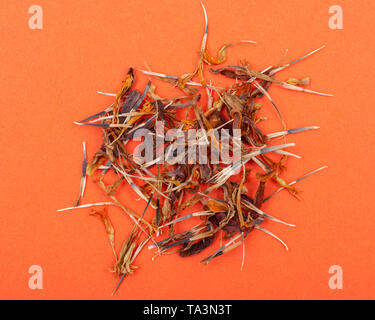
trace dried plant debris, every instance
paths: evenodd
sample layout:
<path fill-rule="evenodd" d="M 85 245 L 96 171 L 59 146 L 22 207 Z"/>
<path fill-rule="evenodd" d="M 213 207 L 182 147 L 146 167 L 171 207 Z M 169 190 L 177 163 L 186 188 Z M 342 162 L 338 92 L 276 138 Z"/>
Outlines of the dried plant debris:
<path fill-rule="evenodd" d="M 101 147 L 91 160 L 87 162 L 85 142 L 83 146 L 83 169 L 80 192 L 76 206 L 59 210 L 59 212 L 83 208 L 91 208 L 91 214 L 99 217 L 104 225 L 115 258 L 113 271 L 119 278 L 117 290 L 126 276 L 137 270 L 134 261 L 144 247 L 151 241 L 150 249 L 156 249 L 158 255 L 176 252 L 182 257 L 188 257 L 206 251 L 214 245 L 216 237 L 220 239 L 220 248 L 216 248 L 202 261 L 206 264 L 238 247 L 242 247 L 242 268 L 245 260 L 245 238 L 254 230 L 262 231 L 278 240 L 288 250 L 287 244 L 262 226 L 268 220 L 292 227 L 296 226 L 271 215 L 262 208 L 263 204 L 284 189 L 299 200 L 300 196 L 294 185 L 301 180 L 327 167 L 322 167 L 288 184 L 282 177 L 285 171 L 288 157 L 301 158 L 288 150 L 296 144 L 287 142 L 287 136 L 320 128 L 310 125 L 294 129 L 288 129 L 279 107 L 269 93 L 270 86 L 274 85 L 290 90 L 329 96 L 306 88 L 310 78 L 290 78 L 284 81 L 275 78 L 276 74 L 320 51 L 323 47 L 289 63 L 272 65 L 261 71 L 253 70 L 246 62 L 239 65 L 210 68 L 226 63 L 227 51 L 232 45 L 223 45 L 215 56 L 210 54 L 207 46 L 208 30 L 208 20 L 206 10 L 202 4 L 206 23 L 196 69 L 179 77 L 151 71 L 129 69 L 121 88 L 117 94 L 98 92 L 114 98 L 113 105 L 75 124 L 95 127 L 102 131 Z M 117 206 L 129 217 L 134 226 L 118 254 L 115 248 L 115 229 L 110 220 L 107 211 L 110 206 Z M 138 91 L 134 87 L 138 74 L 145 74 L 167 82 L 183 93 L 171 99 L 157 96 L 155 84 L 149 81 L 143 90 Z M 263 102 L 275 109 L 281 124 L 281 131 L 272 133 L 263 132 L 260 123 L 268 119 L 260 114 Z M 129 185 L 137 199 L 145 202 L 145 211 L 140 215 L 133 212 L 116 198 L 123 192 L 122 185 Z M 82 204 L 87 178 L 91 178 L 103 191 L 110 201 Z M 215 87 L 213 79 L 204 79 L 203 72 L 206 67 L 211 71 L 211 76 L 225 77 L 234 80 L 228 88 Z M 194 227 L 184 231 L 182 221 L 196 221 Z M 108 172 L 113 172 L 116 178 L 109 184 Z M 138 141 L 136 148 L 129 149 L 130 141 Z M 273 185 L 275 191 L 267 196 L 268 187 Z M 151 218 L 145 212 L 154 212 Z M 249 192 L 251 186 L 255 193 Z"/>

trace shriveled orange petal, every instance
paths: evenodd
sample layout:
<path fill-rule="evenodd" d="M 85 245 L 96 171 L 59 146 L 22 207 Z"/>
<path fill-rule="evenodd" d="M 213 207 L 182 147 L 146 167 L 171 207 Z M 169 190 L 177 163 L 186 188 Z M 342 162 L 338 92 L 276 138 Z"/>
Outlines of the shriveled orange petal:
<path fill-rule="evenodd" d="M 151 103 L 147 101 L 148 102 L 145 102 L 141 110 L 141 112 L 148 112 L 152 111 L 153 107 Z M 132 125 L 142 117 L 142 115 L 138 116 L 135 116 L 130 119 L 127 123 L 127 124 Z"/>
<path fill-rule="evenodd" d="M 198 71 L 198 69 L 192 73 L 188 73 L 181 76 L 177 81 L 177 85 L 180 89 L 184 89 L 186 86 L 186 84 L 194 78 Z"/>
<path fill-rule="evenodd" d="M 211 211 L 215 213 L 228 212 L 229 208 L 227 204 L 223 202 L 215 200 L 216 199 L 208 199 L 207 201 L 207 205 L 210 210 Z"/>
<path fill-rule="evenodd" d="M 104 224 L 107 234 L 109 238 L 112 249 L 117 261 L 117 256 L 115 252 L 114 232 L 114 229 L 112 224 L 108 216 L 107 209 L 105 208 L 101 210 L 92 210 L 91 215 L 95 216 L 95 215 L 99 217 L 102 221 Z"/>
<path fill-rule="evenodd" d="M 223 45 L 219 50 L 216 56 L 216 58 L 212 57 L 209 52 L 207 46 L 205 49 L 203 57 L 204 62 L 210 65 L 218 65 L 226 61 L 226 49 L 231 46 L 233 46 L 230 44 L 228 45 Z"/>
<path fill-rule="evenodd" d="M 93 160 L 87 167 L 86 171 L 88 176 L 92 176 L 95 172 L 100 166 L 105 164 L 106 161 L 107 163 L 108 158 L 106 154 L 101 152 L 95 155 Z"/>

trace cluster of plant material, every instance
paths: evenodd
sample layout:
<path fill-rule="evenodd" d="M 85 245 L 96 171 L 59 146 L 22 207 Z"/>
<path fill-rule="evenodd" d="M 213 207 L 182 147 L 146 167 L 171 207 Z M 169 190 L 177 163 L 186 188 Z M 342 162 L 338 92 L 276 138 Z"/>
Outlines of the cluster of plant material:
<path fill-rule="evenodd" d="M 91 161 L 87 163 L 86 146 L 84 142 L 83 172 L 79 197 L 75 207 L 67 208 L 60 211 L 82 208 L 91 208 L 92 214 L 98 216 L 104 224 L 115 256 L 114 271 L 120 279 L 117 289 L 125 277 L 135 271 L 134 261 L 145 245 L 151 241 L 150 249 L 156 248 L 158 255 L 177 250 L 182 258 L 200 253 L 212 245 L 216 236 L 220 237 L 222 245 L 202 260 L 205 264 L 239 246 L 243 245 L 246 237 L 255 229 L 263 231 L 277 239 L 288 249 L 284 242 L 262 227 L 267 219 L 290 226 L 294 226 L 272 216 L 262 210 L 262 205 L 283 189 L 298 199 L 298 192 L 293 185 L 302 179 L 324 168 L 320 168 L 288 184 L 282 177 L 288 156 L 300 157 L 284 149 L 295 145 L 286 141 L 287 135 L 318 128 L 314 126 L 291 129 L 287 128 L 279 110 L 267 91 L 272 84 L 286 89 L 324 95 L 304 88 L 309 82 L 308 78 L 283 81 L 275 79 L 276 74 L 323 48 L 318 49 L 295 61 L 285 64 L 272 65 L 259 72 L 252 69 L 246 64 L 210 69 L 212 74 L 236 80 L 228 89 L 217 87 L 203 77 L 204 66 L 213 66 L 225 63 L 228 45 L 223 46 L 214 58 L 207 49 L 208 24 L 206 11 L 203 6 L 206 22 L 202 44 L 196 70 L 179 77 L 139 70 L 144 74 L 167 82 L 182 91 L 184 95 L 169 99 L 158 96 L 151 80 L 142 92 L 133 88 L 136 72 L 131 68 L 128 72 L 122 86 L 110 107 L 77 123 L 81 125 L 98 127 L 103 133 L 102 145 Z M 201 164 L 190 161 L 191 154 L 188 150 L 188 137 L 182 152 L 170 152 L 181 160 L 173 165 L 157 156 L 157 147 L 153 148 L 154 161 L 139 164 L 134 153 L 128 151 L 127 145 L 135 136 L 139 129 L 147 129 L 150 138 L 154 141 L 168 130 L 173 129 L 187 137 L 190 130 L 199 130 L 203 133 L 213 129 L 227 129 L 229 137 L 225 139 L 214 135 L 203 134 L 193 144 L 212 147 L 207 153 L 208 162 Z M 108 216 L 107 207 L 113 205 L 120 207 L 135 224 L 118 255 L 115 249 L 114 228 Z M 275 109 L 283 127 L 282 131 L 269 134 L 259 129 L 259 123 L 267 119 L 259 115 L 262 100 L 269 101 Z M 122 204 L 115 196 L 121 184 L 129 184 L 140 199 L 145 201 L 144 213 L 137 214 Z M 85 189 L 87 177 L 91 177 L 109 198 L 109 202 L 80 205 Z M 236 147 L 240 147 L 240 153 L 232 163 L 218 163 L 212 160 L 212 150 L 228 149 L 232 156 Z M 198 223 L 190 230 L 180 231 L 179 222 L 194 218 Z M 105 184 L 103 178 L 112 170 L 117 178 L 112 184 Z M 279 184 L 279 189 L 271 195 L 265 195 L 269 184 Z M 150 206 L 156 211 L 152 220 L 147 220 L 144 215 Z M 172 139 L 163 143 L 163 149 L 168 151 L 176 141 Z M 250 162 L 259 169 L 255 176 L 250 175 Z M 184 213 L 185 208 L 199 208 L 197 212 L 189 214 Z M 251 183 L 257 191 L 251 195 L 247 187 Z M 234 130 L 240 130 L 240 140 L 233 138 Z M 201 104 L 203 94 L 207 95 L 207 104 Z M 158 121 L 163 123 L 163 133 L 157 127 Z M 156 242 L 155 236 L 163 236 L 162 241 Z M 185 109 L 186 116 L 180 116 Z"/>

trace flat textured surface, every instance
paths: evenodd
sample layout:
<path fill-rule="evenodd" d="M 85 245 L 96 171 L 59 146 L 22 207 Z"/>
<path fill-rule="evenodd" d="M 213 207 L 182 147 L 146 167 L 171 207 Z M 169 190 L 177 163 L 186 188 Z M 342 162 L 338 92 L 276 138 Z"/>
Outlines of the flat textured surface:
<path fill-rule="evenodd" d="M 255 39 L 257 45 L 243 44 L 228 49 L 228 65 L 246 59 L 252 68 L 258 70 L 279 62 L 287 49 L 286 61 L 291 61 L 325 44 L 327 49 L 277 75 L 277 79 L 312 77 L 311 89 L 334 94 L 333 99 L 295 92 L 274 86 L 269 90 L 290 128 L 311 125 L 321 126 L 320 130 L 296 135 L 288 139 L 298 144 L 291 151 L 303 156 L 301 160 L 289 159 L 285 180 L 290 181 L 314 169 L 328 164 L 328 169 L 297 184 L 304 200 L 298 201 L 283 191 L 263 207 L 271 215 L 298 225 L 295 229 L 269 222 L 264 225 L 288 243 L 290 251 L 286 252 L 279 243 L 257 230 L 246 239 L 246 260 L 244 271 L 240 270 L 242 254 L 241 247 L 215 260 L 206 267 L 198 262 L 213 251 L 213 247 L 198 256 L 184 259 L 176 255 L 168 255 L 152 260 L 154 252 L 145 249 L 136 261 L 139 268 L 134 275 L 126 279 L 115 299 L 326 299 L 375 298 L 375 281 L 373 275 L 375 263 L 375 218 L 373 204 L 375 183 L 373 177 L 375 128 L 373 81 L 375 75 L 373 59 L 374 43 L 373 25 L 375 1 L 300 1 L 294 0 L 242 1 L 221 1 L 205 0 L 209 21 L 208 47 L 213 54 L 222 44 Z M 0 298 L 49 299 L 109 299 L 117 281 L 109 271 L 113 264 L 113 256 L 103 226 L 97 218 L 89 217 L 89 209 L 60 214 L 55 210 L 73 205 L 78 195 L 81 169 L 82 141 L 87 141 L 89 160 L 100 146 L 101 134 L 99 129 L 75 126 L 72 122 L 102 110 L 112 103 L 112 98 L 95 94 L 97 90 L 117 92 L 129 67 L 145 69 L 145 62 L 154 71 L 177 75 L 193 71 L 197 63 L 204 25 L 200 1 L 72 0 L 48 1 L 0 0 L 0 104 L 1 108 L 0 125 L 1 156 L 0 163 Z M 116 229 L 116 248 L 120 248 L 132 225 L 130 219 L 114 207 L 109 212 Z M 328 27 L 329 7 L 334 4 L 342 5 L 344 12 L 344 30 L 332 30 Z M 28 8 L 34 4 L 42 5 L 44 16 L 44 30 L 30 30 Z M 30 290 L 28 285 L 30 265 L 40 265 L 44 272 L 44 290 Z M 344 274 L 344 290 L 330 290 L 328 268 L 333 265 L 342 266 Z M 120 198 L 126 206 L 140 212 L 145 206 L 129 188 L 123 187 Z M 264 113 L 274 120 L 261 125 L 266 132 L 278 131 L 280 126 L 271 105 L 264 99 Z M 84 203 L 106 200 L 99 187 L 89 181 Z M 159 81 L 155 81 L 161 95 L 177 94 Z M 137 88 L 143 88 L 148 79 L 137 73 Z M 207 73 L 207 78 L 227 85 L 231 82 Z"/>

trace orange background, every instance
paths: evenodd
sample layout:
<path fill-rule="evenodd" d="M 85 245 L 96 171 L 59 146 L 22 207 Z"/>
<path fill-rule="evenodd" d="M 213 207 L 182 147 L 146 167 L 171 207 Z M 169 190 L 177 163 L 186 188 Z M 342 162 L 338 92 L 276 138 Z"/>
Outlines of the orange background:
<path fill-rule="evenodd" d="M 375 298 L 375 281 L 373 275 L 375 263 L 375 218 L 373 206 L 374 118 L 373 66 L 375 1 L 301 1 L 297 0 L 239 1 L 221 1 L 205 0 L 210 22 L 208 46 L 213 53 L 223 44 L 245 39 L 257 41 L 257 45 L 242 44 L 228 50 L 228 65 L 246 59 L 257 71 L 278 62 L 288 48 L 287 62 L 325 44 L 325 50 L 277 75 L 277 79 L 310 76 L 313 82 L 309 88 L 334 94 L 334 99 L 290 91 L 274 86 L 270 92 L 291 128 L 308 125 L 319 125 L 322 129 L 289 137 L 298 144 L 292 151 L 303 156 L 301 160 L 289 159 L 286 180 L 290 181 L 325 164 L 330 168 L 296 185 L 304 193 L 300 203 L 284 191 L 263 207 L 267 213 L 298 225 L 295 229 L 269 222 L 264 225 L 288 243 L 291 251 L 287 252 L 274 240 L 261 232 L 255 232 L 246 239 L 246 262 L 244 270 L 240 271 L 242 252 L 240 248 L 203 266 L 199 261 L 213 251 L 212 247 L 199 256 L 183 259 L 176 255 L 167 255 L 151 261 L 154 252 L 145 249 L 135 263 L 141 268 L 126 280 L 114 299 L 319 299 Z M 73 122 L 99 111 L 111 104 L 113 98 L 96 95 L 95 90 L 117 92 L 129 66 L 145 69 L 145 62 L 155 71 L 175 75 L 191 72 L 195 67 L 201 42 L 204 21 L 200 1 L 47 0 L 25 1 L 0 0 L 0 107 L 0 137 L 2 153 L 0 160 L 0 298 L 63 299 L 108 299 L 117 281 L 109 271 L 114 261 L 103 226 L 97 218 L 90 217 L 88 209 L 61 214 L 55 210 L 73 205 L 78 194 L 81 168 L 82 141 L 86 141 L 90 159 L 100 146 L 101 136 L 100 129 L 74 126 Z M 122 212 L 112 207 L 108 210 L 116 229 L 116 248 L 120 248 L 132 224 Z M 44 30 L 28 29 L 28 8 L 36 3 L 44 9 Z M 344 30 L 330 30 L 328 8 L 335 3 L 344 8 Z M 344 272 L 344 290 L 332 291 L 328 286 L 330 265 L 341 265 Z M 30 265 L 41 265 L 44 272 L 44 290 L 29 290 L 28 285 Z M 126 187 L 120 190 L 125 205 L 140 212 L 145 205 Z M 105 200 L 97 186 L 89 182 L 83 204 Z M 268 133 L 280 128 L 271 122 L 262 126 Z M 138 74 L 137 87 L 142 88 L 148 79 Z M 264 99 L 264 108 L 275 118 L 272 106 Z M 172 93 L 155 80 L 161 94 Z"/>

